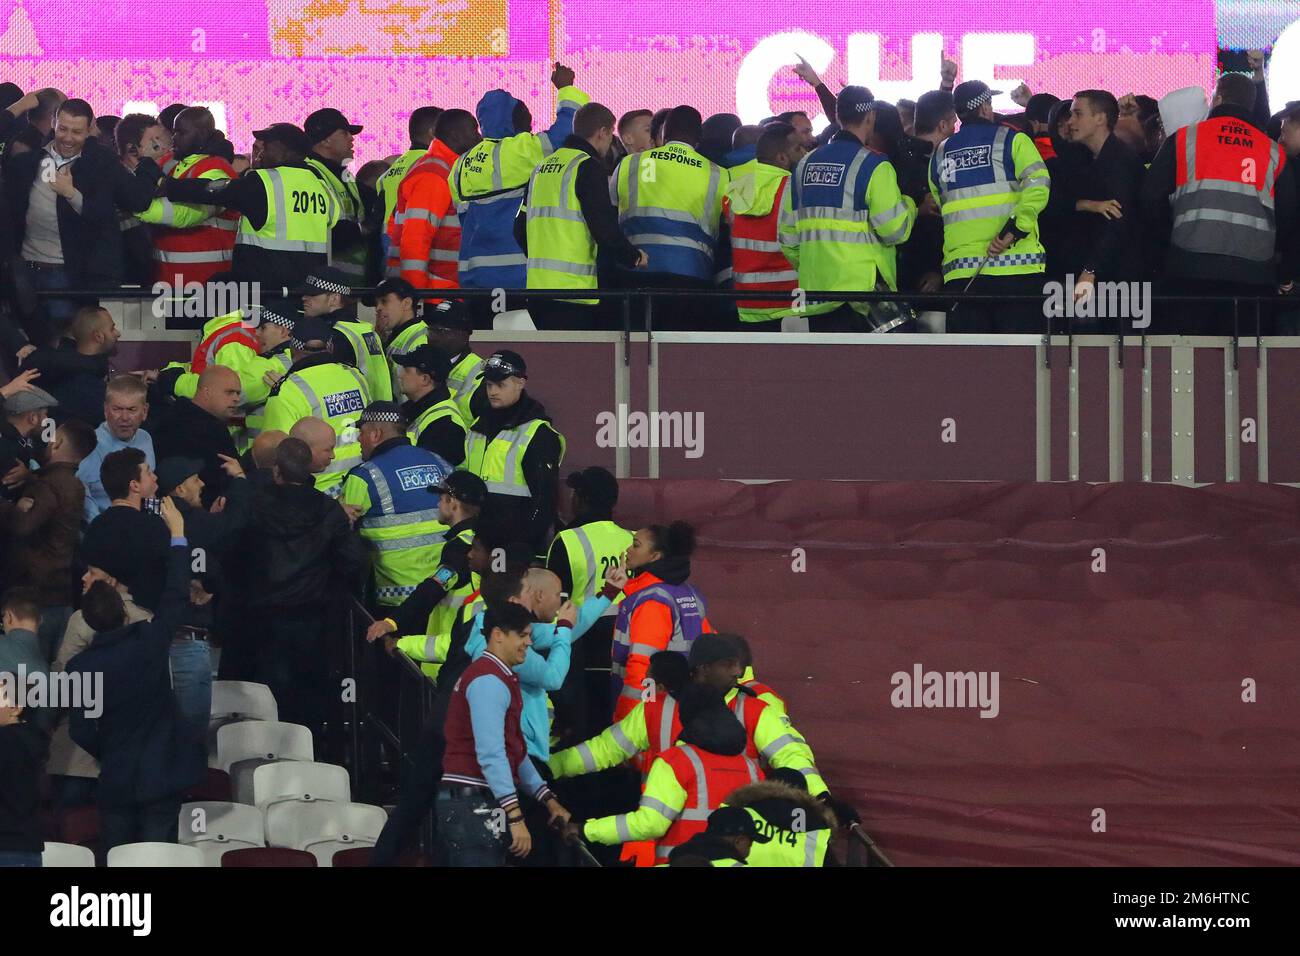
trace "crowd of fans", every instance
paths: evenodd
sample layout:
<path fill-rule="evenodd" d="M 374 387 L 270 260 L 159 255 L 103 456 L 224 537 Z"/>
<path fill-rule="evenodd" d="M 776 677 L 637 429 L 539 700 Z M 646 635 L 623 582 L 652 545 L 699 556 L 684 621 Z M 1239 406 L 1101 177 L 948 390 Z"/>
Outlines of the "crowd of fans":
<path fill-rule="evenodd" d="M 0 699 L 0 863 L 40 854 L 42 775 L 54 808 L 98 804 L 106 846 L 174 838 L 180 799 L 202 779 L 213 674 L 270 686 L 282 719 L 309 727 L 319 755 L 336 755 L 349 609 L 358 601 L 372 618 L 365 641 L 415 662 L 436 685 L 434 712 L 374 857 L 392 863 L 430 812 L 436 814 L 442 863 L 554 862 L 566 839 L 623 846 L 622 858 L 642 863 L 823 865 L 831 830 L 857 816 L 830 793 L 778 693 L 755 679 L 747 642 L 717 631 L 691 578 L 694 532 L 680 523 L 625 530 L 614 521 L 618 482 L 600 467 L 563 473 L 565 435 L 532 392 L 524 355 L 474 353 L 470 337 L 503 303 L 455 295 L 455 289 L 499 290 L 544 328 L 616 327 L 615 310 L 592 297 L 599 288 L 705 290 L 728 282 L 756 299 L 676 298 L 655 327 L 773 330 L 796 314 L 828 331 L 901 328 L 937 290 L 1042 294 L 1046 280 L 1069 277 L 1076 302 L 1099 282 L 1152 281 L 1176 292 L 1286 295 L 1296 272 L 1294 156 L 1300 149 L 1300 103 L 1270 117 L 1261 75 L 1224 74 L 1210 100 L 1192 88 L 1156 100 L 1089 89 L 1067 100 L 1017 89 L 1024 113 L 996 117 L 990 89 L 945 63 L 941 89 L 892 105 L 853 85 L 835 94 L 802 64 L 831 125 L 817 137 L 809 113 L 792 111 L 752 126 L 685 107 L 614 115 L 579 91 L 572 71 L 556 64 L 557 117 L 539 134 L 523 102 L 494 89 L 471 112 L 424 107 L 411 114 L 408 152 L 349 172 L 357 126 L 335 109 L 258 131 L 249 161 L 235 154 L 206 109 L 176 105 L 159 116 L 96 117 L 86 101 L 3 86 L 4 351 L 15 363 L 0 423 L 0 673 L 89 675 L 103 681 L 102 712 Z M 125 283 L 212 286 L 226 279 L 262 290 L 257 303 L 202 316 L 200 341 L 189 361 L 134 374 L 112 374 L 119 329 L 94 297 Z M 1042 327 L 1022 302 L 947 308 L 949 331 L 1024 331 Z M 1177 329 L 1222 330 L 1224 309 L 1180 307 Z M 911 304 L 843 303 L 814 293 L 905 292 Z M 373 324 L 357 311 L 363 291 L 374 308 Z M 1285 326 L 1287 310 L 1271 305 L 1267 320 Z"/>

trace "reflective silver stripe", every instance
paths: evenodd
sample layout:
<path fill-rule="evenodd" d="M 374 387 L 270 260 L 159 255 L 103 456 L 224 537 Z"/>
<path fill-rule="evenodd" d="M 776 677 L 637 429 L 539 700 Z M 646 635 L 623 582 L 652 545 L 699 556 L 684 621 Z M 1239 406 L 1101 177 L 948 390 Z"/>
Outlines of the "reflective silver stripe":
<path fill-rule="evenodd" d="M 675 846 L 667 845 L 657 844 L 655 850 L 656 859 L 668 859 Z"/>
<path fill-rule="evenodd" d="M 710 162 L 709 180 L 701 217 L 699 223 L 702 230 L 712 238 L 716 238 L 720 220 L 714 219 L 713 214 L 714 207 L 717 200 L 717 195 L 720 179 L 720 168 Z"/>
<path fill-rule="evenodd" d="M 815 766 L 811 767 L 801 768 L 797 771 L 806 778 L 808 778 L 815 776 L 820 777 L 821 775 Z"/>
<path fill-rule="evenodd" d="M 201 263 L 230 261 L 232 257 L 232 249 L 216 249 L 196 252 L 192 251 L 178 252 L 155 247 L 155 260 L 164 262 L 177 263 Z"/>
<path fill-rule="evenodd" d="M 440 261 L 449 262 L 456 262 L 459 258 L 459 250 L 454 250 L 431 247 L 428 259 L 429 262 L 436 262 Z"/>
<path fill-rule="evenodd" d="M 683 814 L 683 819 L 706 819 L 710 811 L 708 784 L 704 764 L 693 746 L 683 743 L 679 748 L 689 760 L 696 778 L 696 806 L 692 808 L 687 808 Z M 692 810 L 696 813 L 703 813 L 704 817 L 691 816 Z"/>
<path fill-rule="evenodd" d="M 443 534 L 426 534 L 400 538 L 369 540 L 371 547 L 376 551 L 383 552 L 403 550 L 434 546 L 445 541 Z"/>
<path fill-rule="evenodd" d="M 543 157 L 548 156 L 554 151 L 555 147 L 547 133 L 541 133 L 536 135 L 542 149 Z"/>
<path fill-rule="evenodd" d="M 615 825 L 618 838 L 622 842 L 630 842 L 632 838 L 626 814 L 620 814 L 615 817 Z"/>
<path fill-rule="evenodd" d="M 170 226 L 175 222 L 176 207 L 170 199 L 162 198 L 160 201 L 160 219 L 158 224 Z"/>
<path fill-rule="evenodd" d="M 597 771 L 598 767 L 594 756 L 588 744 L 584 742 L 577 745 L 575 749 L 581 760 L 584 771 L 591 773 Z"/>
<path fill-rule="evenodd" d="M 620 693 L 620 697 L 626 698 L 639 701 L 641 694 L 640 690 L 641 689 L 625 685 Z M 621 670 L 618 672 L 621 676 L 625 671 Z"/>
<path fill-rule="evenodd" d="M 199 224 L 201 228 L 215 229 L 234 232 L 238 230 L 238 220 L 223 217 L 219 215 L 215 215 L 205 220 Z"/>
<path fill-rule="evenodd" d="M 628 232 L 625 237 L 634 244 L 677 246 L 693 249 L 709 255 L 713 253 L 713 248 L 710 244 L 686 238 L 653 233 L 634 233 Z"/>
<path fill-rule="evenodd" d="M 302 240 L 291 240 L 269 239 L 252 233 L 240 232 L 236 238 L 236 243 L 244 245 L 284 252 L 297 252 L 326 254 L 329 250 L 329 242 L 317 242 Z"/>
<path fill-rule="evenodd" d="M 787 270 L 786 271 L 746 273 L 739 272 L 734 274 L 734 282 L 737 287 L 751 284 L 795 281 L 799 278 L 796 270 Z"/>
<path fill-rule="evenodd" d="M 1014 171 L 1008 171 L 1004 160 L 1007 139 L 1011 132 L 1007 127 L 999 126 L 996 130 L 992 143 L 991 152 L 992 169 L 996 181 L 1010 185 L 1013 178 L 1011 174 Z"/>
<path fill-rule="evenodd" d="M 746 727 L 745 716 L 745 707 L 747 696 L 738 692 L 733 699 L 736 705 L 733 711 L 735 717 L 742 727 Z"/>
<path fill-rule="evenodd" d="M 1275 142 L 1269 142 L 1270 158 L 1264 182 L 1263 195 L 1267 197 L 1267 205 L 1272 209 L 1276 175 L 1279 162 L 1279 145 Z"/>
<path fill-rule="evenodd" d="M 878 227 L 886 224 L 901 215 L 905 214 L 908 208 L 905 202 L 901 201 L 885 212 L 870 217 L 869 222 L 874 226 Z"/>
<path fill-rule="evenodd" d="M 426 263 L 424 260 L 404 259 L 400 261 L 400 271 L 425 271 Z"/>
<path fill-rule="evenodd" d="M 410 207 L 402 213 L 398 213 L 398 220 L 399 224 L 403 224 L 408 221 L 430 221 L 432 217 L 430 210 L 426 208 L 416 207 Z"/>
<path fill-rule="evenodd" d="M 642 152 L 633 154 L 629 159 L 627 182 L 627 209 L 620 212 L 619 218 L 621 223 L 631 215 L 633 210 L 638 209 L 639 180 L 639 168 L 642 157 L 646 154 Z"/>
<path fill-rule="evenodd" d="M 527 266 L 530 270 L 535 269 L 542 269 L 576 275 L 585 276 L 596 276 L 596 268 L 594 264 L 589 265 L 567 262 L 563 260 L 547 258 L 531 258 L 527 258 Z"/>
<path fill-rule="evenodd" d="M 861 150 L 852 160 L 845 174 L 843 183 L 840 213 L 867 212 L 856 210 L 857 198 L 855 194 L 857 179 L 868 155 L 867 150 Z"/>
<path fill-rule="evenodd" d="M 804 867 L 817 867 L 818 843 L 821 836 L 825 831 L 818 829 L 804 832 L 805 846 Z"/>
<path fill-rule="evenodd" d="M 629 653 L 633 655 L 639 655 L 648 657 L 659 652 L 658 648 L 652 645 L 641 643 L 632 643 Z"/>
<path fill-rule="evenodd" d="M 752 759 L 747 756 L 744 757 L 745 763 L 751 783 L 757 782 L 760 777 L 758 767 Z"/>
<path fill-rule="evenodd" d="M 943 194 L 943 203 L 946 204 L 969 199 L 990 196 L 1001 196 L 1007 194 L 1008 190 L 1006 184 L 1000 183 L 985 184 L 949 189 L 944 189 L 941 182 L 940 187 Z"/>
<path fill-rule="evenodd" d="M 383 473 L 374 462 L 365 462 L 360 468 L 369 476 L 376 489 L 378 495 L 381 514 L 387 516 L 391 516 L 396 512 L 390 487 Z"/>
<path fill-rule="evenodd" d="M 492 172 L 492 187 L 495 192 L 504 189 L 500 160 L 501 152 L 503 145 L 502 141 L 497 141 L 494 145 L 491 152 Z"/>
<path fill-rule="evenodd" d="M 751 251 L 767 253 L 775 253 L 781 251 L 779 242 L 737 237 L 733 237 L 732 242 L 733 249 L 741 249 Z"/>
<path fill-rule="evenodd" d="M 1262 192 L 1253 185 L 1219 180 L 1197 180 L 1177 187 L 1171 195 L 1171 200 L 1178 200 L 1204 191 L 1213 192 L 1220 192 L 1243 196 L 1259 200 L 1269 209 L 1273 209 L 1273 196 L 1268 191 Z"/>
<path fill-rule="evenodd" d="M 360 455 L 356 455 L 341 459 L 336 458 L 333 464 L 334 468 L 328 474 L 341 474 L 345 475 L 364 461 Z M 341 483 L 337 486 L 341 489 Z"/>
<path fill-rule="evenodd" d="M 439 511 L 435 508 L 411 512 L 389 514 L 381 517 L 366 517 L 365 526 L 371 529 L 391 527 L 428 522 L 440 522 Z"/>
<path fill-rule="evenodd" d="M 958 222 L 990 218 L 997 218 L 1000 223 L 1015 211 L 1016 203 L 1007 203 L 970 207 L 959 210 L 943 210 L 942 217 L 945 225 Z"/>
<path fill-rule="evenodd" d="M 530 207 L 527 212 L 530 219 L 554 219 L 580 222 L 585 224 L 585 220 L 580 211 L 576 211 L 557 206 Z"/>
<path fill-rule="evenodd" d="M 299 372 L 288 376 L 288 381 L 296 385 L 307 399 L 311 410 L 312 416 L 320 418 L 325 417 L 321 414 L 322 408 L 319 397 Z"/>
<path fill-rule="evenodd" d="M 795 218 L 796 222 L 812 219 L 827 219 L 838 221 L 870 222 L 869 210 L 844 209 L 839 207 L 829 206 L 804 206 L 795 212 Z"/>
<path fill-rule="evenodd" d="M 879 244 L 880 240 L 874 232 L 853 232 L 831 229 L 807 229 L 798 231 L 796 235 L 799 242 L 820 241 L 866 244 Z"/>
<path fill-rule="evenodd" d="M 1273 225 L 1268 218 L 1262 215 L 1256 215 L 1206 208 L 1194 208 L 1179 213 L 1174 217 L 1173 224 L 1174 228 L 1191 221 L 1206 220 L 1221 222 L 1260 230 L 1271 234 L 1273 230 Z"/>
<path fill-rule="evenodd" d="M 477 256 L 460 260 L 460 266 L 462 270 L 481 268 L 521 266 L 526 266 L 528 259 L 521 253 L 516 254 L 507 254 L 484 256 Z"/>
<path fill-rule="evenodd" d="M 1030 179 L 1034 173 L 1042 172 L 1046 172 L 1047 168 L 1044 162 L 1040 161 L 1031 164 L 1021 171 L 1021 180 L 1024 181 Z"/>
<path fill-rule="evenodd" d="M 580 526 L 571 530 L 573 538 L 577 541 L 582 550 L 587 574 L 587 580 L 583 589 L 584 601 L 594 598 L 596 591 L 596 576 L 595 572 L 596 558 L 593 546 L 585 528 Z"/>
<path fill-rule="evenodd" d="M 762 749 L 761 755 L 765 760 L 770 761 L 781 749 L 790 744 L 801 742 L 803 741 L 795 735 L 787 733 L 777 738 Z"/>
<path fill-rule="evenodd" d="M 670 696 L 665 701 L 660 722 L 658 751 L 665 751 L 674 744 L 672 730 L 676 707 L 676 699 Z"/>
<path fill-rule="evenodd" d="M 639 753 L 639 748 L 634 745 L 628 738 L 618 723 L 611 727 L 611 736 L 622 752 L 626 755 L 630 757 Z"/>
<path fill-rule="evenodd" d="M 647 206 L 629 207 L 625 215 L 629 217 L 651 217 L 669 220 L 700 227 L 701 219 L 685 211 L 665 207 Z"/>
<path fill-rule="evenodd" d="M 678 818 L 682 811 L 671 807 L 663 802 L 653 797 L 644 794 L 640 797 L 639 808 L 647 808 L 652 809 L 671 822 Z"/>

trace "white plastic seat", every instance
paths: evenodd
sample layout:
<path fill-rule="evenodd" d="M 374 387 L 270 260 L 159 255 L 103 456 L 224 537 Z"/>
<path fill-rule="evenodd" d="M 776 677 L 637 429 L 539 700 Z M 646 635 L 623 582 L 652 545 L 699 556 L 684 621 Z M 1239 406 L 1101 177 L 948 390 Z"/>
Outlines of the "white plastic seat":
<path fill-rule="evenodd" d="M 286 801 L 310 802 L 322 800 L 347 804 L 351 802 L 350 780 L 346 769 L 342 766 L 324 763 L 297 761 L 284 761 L 264 764 L 254 769 L 252 785 L 252 800 L 258 809 L 265 812 L 269 806 Z"/>
<path fill-rule="evenodd" d="M 153 867 L 190 867 L 199 868 L 205 866 L 204 855 L 196 846 L 156 842 L 144 842 L 116 846 L 108 852 L 107 863 L 108 868 Z"/>
<path fill-rule="evenodd" d="M 279 719 L 278 706 L 269 687 L 265 684 L 243 681 L 226 681 L 218 680 L 212 682 L 211 720 L 234 718 L 238 720 L 256 720 L 275 721 Z"/>
<path fill-rule="evenodd" d="M 266 832 L 269 845 L 305 850 L 317 857 L 319 867 L 331 867 L 334 853 L 343 849 L 374 845 L 387 820 L 387 815 L 383 808 L 371 805 L 322 801 L 306 803 L 293 801 L 273 804 L 266 811 Z"/>
<path fill-rule="evenodd" d="M 193 802 L 182 805 L 178 820 L 178 838 L 181 844 L 198 845 L 205 843 L 238 841 L 243 846 L 265 846 L 264 825 L 262 815 L 257 809 L 243 804 L 231 802 Z"/>
<path fill-rule="evenodd" d="M 504 312 L 494 316 L 493 325 L 494 331 L 536 331 L 536 327 L 531 315 L 527 309 L 517 309 Z"/>
<path fill-rule="evenodd" d="M 93 851 L 86 847 L 73 844 L 46 841 L 42 857 L 42 868 L 92 868 L 96 865 Z"/>
<path fill-rule="evenodd" d="M 311 761 L 315 758 L 311 731 L 303 725 L 275 721 L 252 720 L 223 725 L 217 732 L 218 763 L 220 768 L 228 773 L 235 762 L 248 759 Z"/>

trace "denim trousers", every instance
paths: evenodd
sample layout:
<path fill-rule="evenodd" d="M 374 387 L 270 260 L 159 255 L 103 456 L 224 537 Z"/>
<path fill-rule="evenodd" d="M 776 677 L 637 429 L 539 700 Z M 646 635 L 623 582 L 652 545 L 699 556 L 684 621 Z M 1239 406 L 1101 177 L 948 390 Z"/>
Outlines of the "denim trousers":
<path fill-rule="evenodd" d="M 443 866 L 458 867 L 503 867 L 508 865 L 509 832 L 503 812 L 489 791 L 484 789 L 481 795 L 468 796 L 459 790 L 452 792 L 440 788 L 436 798 L 438 863 Z"/>

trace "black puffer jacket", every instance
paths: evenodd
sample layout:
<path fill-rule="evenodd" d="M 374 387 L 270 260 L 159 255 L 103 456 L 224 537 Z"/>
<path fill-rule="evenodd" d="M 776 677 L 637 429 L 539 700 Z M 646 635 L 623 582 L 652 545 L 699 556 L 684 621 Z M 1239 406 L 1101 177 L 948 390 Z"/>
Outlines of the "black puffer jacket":
<path fill-rule="evenodd" d="M 340 587 L 353 590 L 365 559 L 362 547 L 339 504 L 313 487 L 298 485 L 274 485 L 258 490 L 252 502 L 250 522 L 241 553 L 246 555 L 250 606 L 257 608 L 301 608 L 312 606 L 323 608 Z"/>

